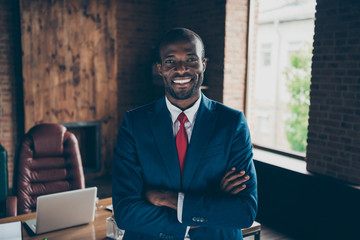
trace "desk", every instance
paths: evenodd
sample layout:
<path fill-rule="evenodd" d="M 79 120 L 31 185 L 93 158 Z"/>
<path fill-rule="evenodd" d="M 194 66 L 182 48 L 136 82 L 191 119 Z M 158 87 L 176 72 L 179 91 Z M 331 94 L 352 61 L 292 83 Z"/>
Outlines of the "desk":
<path fill-rule="evenodd" d="M 0 219 L 0 224 L 5 223 L 18 221 L 22 221 L 22 228 L 23 240 L 34 239 L 41 240 L 47 238 L 50 240 L 61 240 L 65 239 L 70 240 L 74 239 L 79 240 L 79 239 L 90 240 L 97 240 L 106 239 L 106 218 L 112 216 L 111 212 L 105 209 L 107 205 L 112 204 L 112 198 L 104 198 L 106 199 L 101 199 L 97 205 L 100 208 L 96 210 L 95 218 L 94 222 L 88 224 L 55 231 L 34 236 L 29 236 L 28 231 L 24 226 L 23 222 L 37 217 L 35 212 L 21 215 L 13 217 L 4 218 Z M 242 229 L 243 237 L 247 236 L 254 235 L 256 240 L 260 238 L 261 225 L 255 221 L 252 226 L 246 229 Z"/>
<path fill-rule="evenodd" d="M 99 208 L 96 212 L 94 222 L 87 224 L 56 231 L 42 234 L 34 236 L 29 236 L 28 231 L 24 226 L 24 221 L 31 219 L 36 218 L 36 212 L 32 213 L 11 217 L 0 219 L 0 223 L 4 223 L 18 221 L 22 221 L 22 228 L 23 240 L 34 239 L 41 240 L 47 238 L 50 240 L 55 240 L 74 239 L 95 240 L 106 239 L 106 218 L 112 216 L 111 212 L 105 209 L 107 205 L 112 204 L 112 198 L 107 198 L 105 199 L 101 199 L 97 205 Z"/>

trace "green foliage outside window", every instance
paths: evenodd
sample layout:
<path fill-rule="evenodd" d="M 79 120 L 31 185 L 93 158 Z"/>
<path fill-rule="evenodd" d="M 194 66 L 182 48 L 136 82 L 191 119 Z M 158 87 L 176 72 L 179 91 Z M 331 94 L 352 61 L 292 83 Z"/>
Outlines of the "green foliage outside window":
<path fill-rule="evenodd" d="M 310 90 L 311 68 L 312 48 L 307 44 L 306 47 L 297 52 L 290 54 L 290 66 L 286 68 L 285 73 L 287 84 L 287 89 L 290 95 L 291 100 L 288 104 L 288 107 L 290 114 L 285 123 L 286 127 L 286 137 L 290 144 L 292 150 L 304 153 L 306 150 L 307 141 L 308 119 L 310 100 L 310 95 L 309 97 Z"/>

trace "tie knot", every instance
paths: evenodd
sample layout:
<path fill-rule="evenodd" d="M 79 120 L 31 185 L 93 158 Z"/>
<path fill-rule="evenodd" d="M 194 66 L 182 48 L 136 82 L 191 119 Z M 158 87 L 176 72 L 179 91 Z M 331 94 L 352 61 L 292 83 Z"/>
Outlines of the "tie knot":
<path fill-rule="evenodd" d="M 187 119 L 187 116 L 183 113 L 185 112 L 181 112 L 178 117 L 177 119 L 179 120 L 181 124 L 184 124 Z"/>

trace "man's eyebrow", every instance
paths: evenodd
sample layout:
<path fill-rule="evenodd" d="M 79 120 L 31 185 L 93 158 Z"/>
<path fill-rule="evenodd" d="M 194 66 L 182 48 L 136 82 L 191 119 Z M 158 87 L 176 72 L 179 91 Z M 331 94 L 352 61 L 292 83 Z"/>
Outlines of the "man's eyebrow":
<path fill-rule="evenodd" d="M 197 56 L 196 53 L 187 53 L 189 54 L 185 54 L 188 56 Z M 175 57 L 175 55 L 168 55 L 164 57 L 166 58 L 164 59 L 169 58 Z"/>
<path fill-rule="evenodd" d="M 193 56 L 197 57 L 197 54 L 192 52 L 188 53 L 187 52 L 186 56 Z M 166 56 L 165 55 L 164 59 L 176 57 L 175 56 L 174 54 L 170 54 Z"/>
<path fill-rule="evenodd" d="M 173 55 L 168 55 L 164 57 L 166 58 L 164 59 L 168 58 L 171 58 L 175 56 Z"/>

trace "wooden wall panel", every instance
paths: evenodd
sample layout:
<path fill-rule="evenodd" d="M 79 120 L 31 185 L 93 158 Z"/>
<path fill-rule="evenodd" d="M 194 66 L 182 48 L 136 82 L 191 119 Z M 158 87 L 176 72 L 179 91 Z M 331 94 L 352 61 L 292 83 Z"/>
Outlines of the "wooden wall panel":
<path fill-rule="evenodd" d="M 57 1 L 39 0 L 35 1 L 21 0 L 21 24 L 23 59 L 23 75 L 25 122 L 25 132 L 36 124 L 46 122 L 56 122 L 101 121 L 102 151 L 103 166 L 111 166 L 112 154 L 118 127 L 117 113 L 117 84 L 116 43 L 115 39 L 116 35 L 116 2 L 112 0 L 81 0 L 75 1 L 69 0 Z"/>

